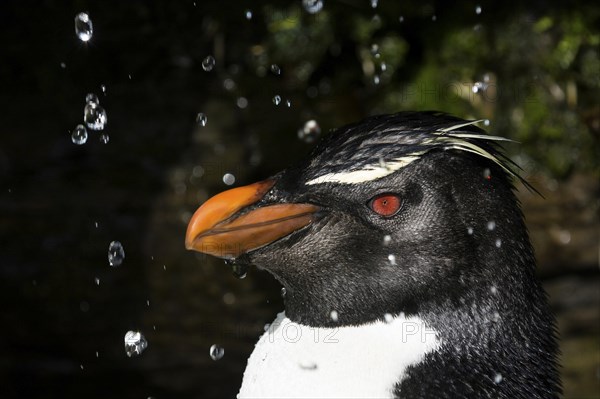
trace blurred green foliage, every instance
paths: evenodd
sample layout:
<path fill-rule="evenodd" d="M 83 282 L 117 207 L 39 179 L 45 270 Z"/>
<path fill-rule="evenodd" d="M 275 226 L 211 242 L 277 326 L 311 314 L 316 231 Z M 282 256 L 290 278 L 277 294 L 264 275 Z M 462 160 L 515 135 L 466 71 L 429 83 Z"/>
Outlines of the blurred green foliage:
<path fill-rule="evenodd" d="M 478 14 L 475 4 L 446 5 L 429 3 L 417 4 L 382 2 L 374 9 L 366 2 L 325 1 L 323 10 L 316 14 L 308 14 L 298 2 L 285 6 L 266 5 L 261 12 L 268 30 L 253 48 L 260 56 L 253 58 L 253 67 L 264 72 L 273 63 L 284 66 L 286 88 L 302 95 L 313 85 L 320 93 L 311 106 L 332 118 L 332 125 L 365 116 L 345 117 L 349 114 L 368 114 L 413 109 L 437 109 L 464 117 L 490 119 L 488 131 L 521 141 L 516 159 L 529 170 L 541 170 L 555 177 L 563 178 L 578 170 L 599 172 L 600 93 L 599 14 L 597 5 L 583 4 L 545 9 L 534 6 L 494 4 L 481 5 Z"/>

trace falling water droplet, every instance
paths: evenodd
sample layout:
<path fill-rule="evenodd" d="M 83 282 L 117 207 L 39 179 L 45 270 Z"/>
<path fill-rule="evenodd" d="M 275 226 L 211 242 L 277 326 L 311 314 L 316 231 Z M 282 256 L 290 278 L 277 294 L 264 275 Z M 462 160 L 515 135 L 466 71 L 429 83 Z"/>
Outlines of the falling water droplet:
<path fill-rule="evenodd" d="M 86 95 L 85 101 L 86 103 L 90 103 L 98 105 L 99 104 L 99 100 L 96 94 L 92 93 L 90 93 Z"/>
<path fill-rule="evenodd" d="M 95 130 L 103 130 L 107 122 L 107 115 L 105 110 L 98 103 L 94 103 L 88 102 L 84 109 L 84 121 L 88 128 Z"/>
<path fill-rule="evenodd" d="M 377 85 L 380 83 L 380 76 L 378 75 L 374 75 L 373 80 L 374 84 Z"/>
<path fill-rule="evenodd" d="M 490 120 L 488 119 L 486 119 L 483 121 L 484 125 L 485 126 L 490 126 Z"/>
<path fill-rule="evenodd" d="M 100 284 L 100 279 L 97 277 L 95 277 L 94 280 L 95 283 L 98 287 Z"/>
<path fill-rule="evenodd" d="M 399 21 L 400 23 L 404 22 L 404 17 L 402 16 L 399 17 Z"/>
<path fill-rule="evenodd" d="M 215 57 L 208 55 L 210 56 L 205 57 L 203 61 L 202 62 L 202 67 L 204 71 L 211 71 L 214 67 L 216 62 L 214 58 Z"/>
<path fill-rule="evenodd" d="M 284 298 L 286 297 L 287 291 L 285 287 L 282 287 L 281 290 L 281 297 Z"/>
<path fill-rule="evenodd" d="M 307 143 L 312 143 L 316 141 L 319 136 L 321 132 L 321 128 L 315 120 L 308 120 L 301 129 L 298 130 L 298 138 Z"/>
<path fill-rule="evenodd" d="M 286 101 L 286 105 L 289 109 L 291 106 L 291 100 L 287 99 Z"/>
<path fill-rule="evenodd" d="M 236 102 L 236 105 L 241 109 L 245 109 L 248 105 L 248 100 L 244 97 L 239 97 Z"/>
<path fill-rule="evenodd" d="M 203 113 L 198 113 L 196 117 L 196 122 L 198 125 L 203 127 L 206 126 L 207 122 L 207 116 Z"/>
<path fill-rule="evenodd" d="M 384 316 L 384 321 L 388 324 L 392 322 L 393 320 L 393 316 L 389 313 L 385 313 Z"/>
<path fill-rule="evenodd" d="M 82 145 L 86 143 L 88 138 L 88 134 L 87 129 L 82 124 L 76 126 L 71 135 L 71 139 L 74 144 L 78 145 Z"/>
<path fill-rule="evenodd" d="M 138 356 L 147 348 L 148 344 L 146 339 L 142 333 L 138 331 L 129 331 L 125 334 L 124 341 L 125 351 L 128 357 Z"/>
<path fill-rule="evenodd" d="M 280 75 L 281 74 L 281 70 L 279 66 L 276 64 L 272 64 L 270 68 L 272 73 L 276 75 Z"/>
<path fill-rule="evenodd" d="M 332 321 L 337 322 L 339 316 L 337 311 L 336 310 L 332 310 L 330 313 L 330 317 Z"/>
<path fill-rule="evenodd" d="M 495 221 L 489 221 L 487 224 L 487 228 L 489 231 L 493 231 L 496 227 L 496 225 Z"/>
<path fill-rule="evenodd" d="M 389 254 L 388 257 L 388 261 L 389 261 L 391 265 L 396 265 L 396 259 L 395 255 L 391 254 Z"/>
<path fill-rule="evenodd" d="M 251 20 L 253 16 L 253 15 L 252 11 L 248 9 L 248 10 L 245 11 L 245 17 L 247 20 Z"/>
<path fill-rule="evenodd" d="M 277 95 L 275 95 L 272 100 L 275 105 L 279 105 L 281 102 L 281 96 Z"/>
<path fill-rule="evenodd" d="M 233 174 L 229 173 L 225 173 L 223 176 L 222 181 L 223 179 L 224 184 L 229 185 L 231 185 L 235 183 L 235 177 Z"/>
<path fill-rule="evenodd" d="M 503 379 L 503 377 L 501 373 L 497 373 L 494 377 L 494 382 L 497 384 L 501 383 Z"/>
<path fill-rule="evenodd" d="M 478 15 L 481 14 L 482 10 L 482 7 L 479 5 L 477 5 L 475 9 L 475 13 Z"/>
<path fill-rule="evenodd" d="M 109 142 L 110 138 L 110 136 L 108 134 L 104 133 L 100 135 L 99 139 L 101 143 L 106 144 Z"/>
<path fill-rule="evenodd" d="M 500 238 L 497 238 L 495 241 L 495 245 L 498 249 L 499 248 L 502 246 L 502 242 Z"/>
<path fill-rule="evenodd" d="M 213 344 L 210 348 L 209 353 L 211 358 L 216 361 L 221 359 L 224 355 L 224 348 L 216 344 Z"/>
<path fill-rule="evenodd" d="M 75 32 L 77 36 L 80 40 L 84 42 L 88 42 L 92 38 L 93 32 L 93 26 L 92 22 L 87 13 L 82 12 L 75 16 Z"/>
<path fill-rule="evenodd" d="M 373 9 L 377 8 L 378 4 L 378 0 L 371 0 L 371 6 Z"/>
<path fill-rule="evenodd" d="M 390 235 L 385 235 L 383 238 L 383 245 L 386 246 L 390 244 L 392 240 L 392 239 Z"/>
<path fill-rule="evenodd" d="M 302 3 L 304 8 L 307 12 L 311 14 L 315 14 L 319 12 L 323 7 L 323 0 L 303 0 Z"/>
<path fill-rule="evenodd" d="M 106 97 L 106 89 L 107 91 L 106 85 L 102 84 L 103 85 L 100 85 L 101 90 Z"/>
<path fill-rule="evenodd" d="M 231 261 L 226 261 L 226 263 L 230 264 L 232 268 L 232 272 L 234 276 L 235 277 L 239 279 L 244 279 L 247 275 L 249 267 L 247 265 L 243 264 L 235 263 L 235 259 Z"/>
<path fill-rule="evenodd" d="M 473 234 L 474 230 L 472 227 L 468 227 L 467 230 L 468 234 L 471 235 Z"/>
<path fill-rule="evenodd" d="M 125 253 L 122 244 L 118 241 L 112 241 L 109 246 L 108 251 L 108 256 L 109 266 L 116 267 L 121 265 L 125 257 Z"/>

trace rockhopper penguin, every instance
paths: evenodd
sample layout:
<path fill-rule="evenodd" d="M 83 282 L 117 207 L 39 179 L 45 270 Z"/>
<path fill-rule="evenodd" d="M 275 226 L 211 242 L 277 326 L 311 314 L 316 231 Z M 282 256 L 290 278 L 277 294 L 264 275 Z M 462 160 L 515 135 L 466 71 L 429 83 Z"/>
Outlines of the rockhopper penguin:
<path fill-rule="evenodd" d="M 560 395 L 554 319 L 548 307 L 546 296 L 535 275 L 535 259 L 511 180 L 517 177 L 514 164 L 502 154 L 499 144 L 504 138 L 490 136 L 474 125 L 479 121 L 468 121 L 437 112 L 407 112 L 372 117 L 328 134 L 306 160 L 258 183 L 226 191 L 206 201 L 191 218 L 186 235 L 186 248 L 266 269 L 286 288 L 285 309 L 259 341 L 248 362 L 238 397 L 433 398 L 551 398 Z"/>

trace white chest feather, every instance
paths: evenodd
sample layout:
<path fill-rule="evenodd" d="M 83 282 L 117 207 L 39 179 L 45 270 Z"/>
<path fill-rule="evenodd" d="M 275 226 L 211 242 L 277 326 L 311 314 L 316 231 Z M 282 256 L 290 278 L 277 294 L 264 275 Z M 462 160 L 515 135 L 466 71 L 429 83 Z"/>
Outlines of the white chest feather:
<path fill-rule="evenodd" d="M 249 359 L 238 398 L 391 398 L 395 384 L 401 380 L 407 367 L 419 363 L 427 353 L 437 349 L 440 343 L 434 331 L 417 318 L 396 317 L 388 323 L 378 322 L 355 327 L 315 328 L 294 323 L 281 312 L 266 333 L 261 337 Z"/>

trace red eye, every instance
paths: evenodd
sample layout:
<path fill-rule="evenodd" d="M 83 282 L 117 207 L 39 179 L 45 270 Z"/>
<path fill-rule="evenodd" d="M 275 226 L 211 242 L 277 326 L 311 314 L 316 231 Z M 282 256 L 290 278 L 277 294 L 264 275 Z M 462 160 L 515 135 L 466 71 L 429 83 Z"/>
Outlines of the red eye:
<path fill-rule="evenodd" d="M 401 201 L 399 196 L 395 194 L 381 194 L 371 199 L 369 203 L 369 207 L 376 213 L 382 216 L 387 217 L 393 216 L 397 213 L 401 206 Z"/>

